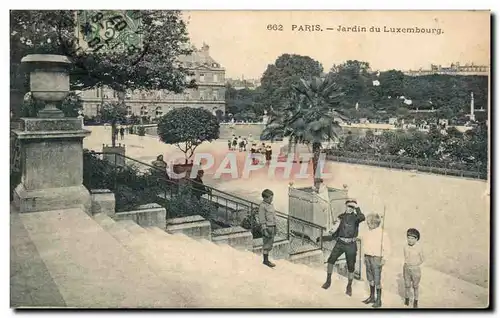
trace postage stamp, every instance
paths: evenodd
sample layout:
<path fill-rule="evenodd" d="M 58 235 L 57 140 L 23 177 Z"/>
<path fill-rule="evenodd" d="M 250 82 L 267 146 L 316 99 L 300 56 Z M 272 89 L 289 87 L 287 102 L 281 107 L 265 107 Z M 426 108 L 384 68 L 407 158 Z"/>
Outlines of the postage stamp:
<path fill-rule="evenodd" d="M 133 53 L 139 50 L 142 46 L 142 40 L 141 15 L 139 10 L 114 10 L 110 11 L 102 10 L 92 10 L 94 11 L 79 10 L 77 13 L 76 31 L 79 45 L 82 50 L 89 52 L 99 52 L 128 51 Z"/>

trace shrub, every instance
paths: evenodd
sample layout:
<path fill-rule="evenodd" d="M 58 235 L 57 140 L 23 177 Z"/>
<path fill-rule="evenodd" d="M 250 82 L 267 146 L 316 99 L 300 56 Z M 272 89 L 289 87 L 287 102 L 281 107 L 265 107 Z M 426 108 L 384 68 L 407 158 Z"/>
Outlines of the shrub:
<path fill-rule="evenodd" d="M 202 142 L 206 141 L 210 142 L 215 139 L 219 138 L 220 130 L 219 123 L 216 117 L 206 109 L 185 107 L 172 110 L 160 118 L 158 125 L 158 135 L 161 141 L 168 144 L 173 144 L 184 153 L 186 164 L 193 155 L 195 150 Z"/>

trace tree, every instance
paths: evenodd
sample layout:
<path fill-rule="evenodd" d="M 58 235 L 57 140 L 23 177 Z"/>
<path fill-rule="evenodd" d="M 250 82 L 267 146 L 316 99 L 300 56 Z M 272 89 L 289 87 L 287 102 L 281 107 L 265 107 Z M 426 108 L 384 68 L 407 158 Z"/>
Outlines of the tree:
<path fill-rule="evenodd" d="M 173 144 L 184 153 L 186 165 L 189 159 L 193 156 L 194 152 L 199 145 L 205 141 L 211 142 L 211 141 L 219 138 L 220 128 L 218 120 L 212 113 L 205 109 L 186 107 L 176 108 L 161 117 L 158 123 L 158 135 L 161 141 L 168 144 Z"/>
<path fill-rule="evenodd" d="M 238 90 L 234 89 L 230 84 L 227 84 L 226 87 L 225 99 L 227 107 L 227 112 L 232 114 L 236 116 L 238 113 L 243 118 L 251 116 L 253 114 L 254 118 L 256 113 L 260 113 L 260 109 L 255 108 L 258 91 L 246 88 Z"/>
<path fill-rule="evenodd" d="M 336 120 L 337 118 L 346 119 L 344 115 L 338 108 L 342 94 L 339 89 L 337 83 L 333 81 L 333 76 L 328 76 L 325 78 L 316 77 L 308 81 L 301 79 L 299 85 L 294 86 L 297 103 L 292 104 L 279 113 L 273 112 L 269 123 L 264 130 L 263 136 L 272 138 L 281 134 L 292 139 L 295 144 L 306 142 L 312 144 L 313 158 L 314 185 L 319 187 L 319 181 L 316 177 L 317 170 L 322 144 L 326 140 L 331 140 L 337 136 L 337 131 L 340 127 Z"/>
<path fill-rule="evenodd" d="M 77 37 L 75 30 L 80 29 L 82 25 L 77 25 L 77 15 L 82 12 L 67 10 L 33 10 L 17 11 L 13 10 L 10 14 L 11 20 L 10 54 L 11 66 L 11 88 L 28 90 L 28 78 L 20 69 L 20 59 L 27 54 L 60 54 L 68 56 L 73 62 L 71 72 L 71 89 L 82 89 L 106 86 L 118 91 L 119 103 L 107 104 L 119 107 L 116 111 L 106 110 L 106 116 L 113 114 L 120 114 L 125 106 L 125 91 L 137 89 L 164 90 L 180 93 L 187 87 L 197 87 L 193 80 L 187 82 L 186 77 L 193 74 L 179 63 L 178 57 L 192 53 L 187 34 L 186 26 L 179 11 L 154 10 L 130 11 L 86 11 L 92 18 L 85 26 L 89 30 L 82 30 L 87 43 Z M 122 49 L 115 49 L 105 46 L 99 50 L 81 49 L 86 45 L 90 46 L 90 41 L 97 38 L 104 44 L 121 36 L 126 36 L 128 40 L 142 38 L 142 46 L 141 41 Z M 118 31 L 117 25 L 125 21 L 128 27 L 127 31 Z M 116 127 L 112 125 L 112 143 L 114 147 L 114 135 Z M 121 118 L 108 119 L 115 123 Z M 107 34 L 114 34 L 104 41 Z M 131 25 L 135 25 L 133 31 Z"/>
<path fill-rule="evenodd" d="M 293 54 L 283 54 L 277 58 L 274 64 L 269 64 L 261 79 L 261 84 L 260 88 L 262 93 L 259 97 L 258 101 L 262 103 L 267 110 L 273 108 L 278 109 L 282 109 L 296 96 L 294 86 L 300 84 L 300 78 L 309 79 L 320 76 L 323 72 L 323 68 L 321 64 L 310 57 Z"/>
<path fill-rule="evenodd" d="M 185 24 L 182 19 L 179 11 L 151 10 L 119 12 L 123 17 L 133 13 L 142 22 L 130 36 L 140 36 L 142 40 L 142 46 L 133 50 L 113 50 L 105 47 L 97 52 L 79 49 L 82 42 L 76 36 L 75 31 L 77 27 L 75 17 L 78 11 L 64 10 L 12 10 L 10 14 L 11 20 L 10 54 L 11 64 L 11 85 L 19 83 L 19 79 L 26 85 L 24 75 L 19 68 L 21 58 L 28 54 L 60 54 L 69 56 L 74 61 L 72 72 L 72 89 L 81 89 L 105 86 L 110 87 L 117 91 L 123 91 L 127 89 L 165 89 L 179 93 L 192 82 L 186 82 L 186 75 L 190 75 L 189 71 L 178 64 L 176 58 L 181 55 L 186 55 L 192 52 L 188 45 L 189 41 Z M 91 23 L 92 36 L 97 36 L 96 32 L 102 29 L 98 26 L 104 21 L 113 33 L 117 33 L 109 20 Z M 97 14 L 99 11 L 88 11 L 89 14 Z M 108 15 L 106 11 L 101 11 Z"/>
<path fill-rule="evenodd" d="M 342 64 L 333 66 L 330 71 L 331 75 L 338 84 L 344 95 L 341 101 L 343 108 L 353 108 L 358 101 L 362 104 L 369 102 L 372 99 L 368 97 L 368 90 L 372 85 L 372 76 L 370 73 L 370 68 L 369 63 L 355 60 L 349 60 Z"/>

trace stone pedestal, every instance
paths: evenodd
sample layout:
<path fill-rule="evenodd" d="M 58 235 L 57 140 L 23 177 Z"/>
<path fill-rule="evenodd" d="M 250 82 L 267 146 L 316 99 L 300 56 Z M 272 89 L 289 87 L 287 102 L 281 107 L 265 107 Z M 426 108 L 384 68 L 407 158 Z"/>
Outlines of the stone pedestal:
<path fill-rule="evenodd" d="M 289 215 L 299 219 L 307 221 L 324 227 L 328 229 L 333 225 L 329 224 L 345 211 L 345 202 L 348 197 L 347 189 L 337 189 L 328 187 L 328 202 L 323 198 L 310 187 L 304 188 L 299 188 L 289 187 Z M 290 221 L 290 228 L 292 232 L 303 234 L 314 240 L 321 235 L 321 231 L 315 227 L 309 226 L 305 223 L 294 220 Z"/>
<path fill-rule="evenodd" d="M 83 138 L 91 132 L 83 130 L 79 119 L 75 118 L 21 118 L 19 129 L 13 131 L 20 143 L 21 153 L 21 167 L 22 177 L 21 182 L 14 191 L 14 204 L 21 213 L 63 209 L 80 207 L 90 214 L 91 204 L 91 196 L 82 183 L 83 177 Z"/>
<path fill-rule="evenodd" d="M 119 166 L 125 166 L 125 145 L 118 144 L 118 146 L 104 145 L 103 143 L 103 146 L 102 151 L 104 155 L 103 156 L 104 160 L 107 160 L 113 164 Z"/>

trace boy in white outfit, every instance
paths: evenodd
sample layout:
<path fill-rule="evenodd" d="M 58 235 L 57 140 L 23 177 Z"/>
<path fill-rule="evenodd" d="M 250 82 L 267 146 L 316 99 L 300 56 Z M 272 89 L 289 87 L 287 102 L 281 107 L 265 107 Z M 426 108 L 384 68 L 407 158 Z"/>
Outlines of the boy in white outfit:
<path fill-rule="evenodd" d="M 362 247 L 364 254 L 364 260 L 366 268 L 366 274 L 370 287 L 370 296 L 362 302 L 368 304 L 373 303 L 372 307 L 377 308 L 382 307 L 382 295 L 381 278 L 383 266 L 390 255 L 390 242 L 387 234 L 383 232 L 383 228 L 381 226 L 382 219 L 379 214 L 370 214 L 366 216 L 367 231 L 366 229 L 361 233 L 362 243 Z"/>

